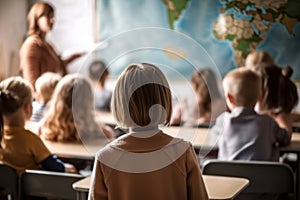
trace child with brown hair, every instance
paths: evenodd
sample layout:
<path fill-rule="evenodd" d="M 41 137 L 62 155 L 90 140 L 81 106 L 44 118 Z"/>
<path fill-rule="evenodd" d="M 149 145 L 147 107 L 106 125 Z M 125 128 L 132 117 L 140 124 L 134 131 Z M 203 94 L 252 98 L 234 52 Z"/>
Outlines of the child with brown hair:
<path fill-rule="evenodd" d="M 95 100 L 95 108 L 101 111 L 110 111 L 110 107 L 111 99 L 112 92 L 105 87 L 105 84 L 109 75 L 109 72 L 104 62 L 100 60 L 96 60 L 91 63 L 89 69 L 89 76 L 91 79 L 95 84 L 94 94 Z"/>
<path fill-rule="evenodd" d="M 256 73 L 246 68 L 239 68 L 229 72 L 225 77 L 223 81 L 223 85 L 227 104 L 229 111 L 224 113 L 219 117 L 218 117 L 215 125 L 211 131 L 213 135 L 218 135 L 219 139 L 218 143 L 219 149 L 218 158 L 224 160 L 257 160 L 274 161 L 279 160 L 279 153 L 278 146 L 283 146 L 289 144 L 291 137 L 291 132 L 287 129 L 280 128 L 276 122 L 269 115 L 260 115 L 255 112 L 254 107 L 261 94 L 261 79 Z"/>
<path fill-rule="evenodd" d="M 4 133 L 1 141 L 0 160 L 7 165 L 13 167 L 19 175 L 26 169 L 38 169 L 42 167 L 45 170 L 62 172 L 66 171 L 69 172 L 75 172 L 75 167 L 69 164 L 65 164 L 49 151 L 40 138 L 35 134 L 24 128 L 26 120 L 30 118 L 32 111 L 32 88 L 29 82 L 26 81 L 20 77 L 12 77 L 4 80 L 0 83 L 0 109 L 2 113 L 4 122 Z"/>
<path fill-rule="evenodd" d="M 300 118 L 295 115 L 291 113 L 293 109 L 298 103 L 298 97 L 297 88 L 295 84 L 290 79 L 293 72 L 292 68 L 289 67 L 281 68 L 276 65 L 271 57 L 267 52 L 263 51 L 257 51 L 259 52 L 254 52 L 248 55 L 246 59 L 246 67 L 252 70 L 257 73 L 261 77 L 262 81 L 261 87 L 262 91 L 262 96 L 259 100 L 257 106 L 257 110 L 262 114 L 267 114 L 275 119 L 277 123 L 281 126 L 287 128 L 290 132 L 292 129 L 292 123 L 296 118 Z"/>
<path fill-rule="evenodd" d="M 89 195 L 89 199 L 104 199 L 117 200 L 121 199 L 140 200 L 140 199 L 151 200 L 155 199 L 162 200 L 168 199 L 177 200 L 203 200 L 208 199 L 207 194 L 196 155 L 191 144 L 181 139 L 171 137 L 159 129 L 159 125 L 168 124 L 170 120 L 172 112 L 172 101 L 171 92 L 167 81 L 160 69 L 151 64 L 145 63 L 129 65 L 122 73 L 118 79 L 112 97 L 112 112 L 119 126 L 123 128 L 129 128 L 129 133 L 118 138 L 97 153 L 91 179 L 91 185 Z"/>
<path fill-rule="evenodd" d="M 216 118 L 223 112 L 226 110 L 226 105 L 225 100 L 222 95 L 220 91 L 218 86 L 218 82 L 216 76 L 212 70 L 208 68 L 200 69 L 194 71 L 190 80 L 195 96 L 192 98 L 185 99 L 181 102 L 176 105 L 172 116 L 170 124 L 173 125 L 177 125 L 183 123 L 184 126 L 192 126 L 204 124 L 214 123 Z"/>

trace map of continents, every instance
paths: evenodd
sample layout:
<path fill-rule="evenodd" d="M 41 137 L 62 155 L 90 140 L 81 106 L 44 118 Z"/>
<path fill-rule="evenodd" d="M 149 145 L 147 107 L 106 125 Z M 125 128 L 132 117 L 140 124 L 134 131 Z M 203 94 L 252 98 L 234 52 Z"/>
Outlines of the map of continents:
<path fill-rule="evenodd" d="M 240 66 L 244 65 L 245 59 L 249 52 L 255 49 L 260 49 L 267 50 L 275 59 L 279 64 L 286 65 L 297 65 L 292 67 L 296 70 L 296 75 L 299 80 L 300 74 L 300 69 L 297 69 L 300 63 L 296 62 L 288 63 L 292 60 L 299 56 L 299 47 L 297 47 L 298 51 L 290 52 L 289 57 L 282 51 L 286 51 L 288 49 L 282 49 L 278 52 L 280 48 L 278 46 L 279 42 L 270 48 L 270 45 L 262 46 L 268 37 L 277 37 L 271 34 L 272 28 L 280 26 L 284 27 L 285 30 L 284 37 L 292 40 L 296 37 L 295 26 L 300 20 L 300 2 L 296 0 L 269 0 L 265 1 L 259 0 L 219 0 L 219 2 L 222 6 L 219 10 L 219 15 L 212 26 L 213 30 L 213 35 L 220 41 L 229 41 L 234 51 L 234 58 L 236 66 Z M 167 8 L 169 25 L 174 30 L 174 23 L 179 19 L 191 0 L 163 0 L 163 1 Z M 277 55 L 271 52 L 277 49 Z M 277 38 L 278 41 L 283 38 Z M 298 38 L 293 40 L 298 41 Z M 282 58 L 284 54 L 285 58 Z M 280 37 L 282 37 L 282 32 Z"/>

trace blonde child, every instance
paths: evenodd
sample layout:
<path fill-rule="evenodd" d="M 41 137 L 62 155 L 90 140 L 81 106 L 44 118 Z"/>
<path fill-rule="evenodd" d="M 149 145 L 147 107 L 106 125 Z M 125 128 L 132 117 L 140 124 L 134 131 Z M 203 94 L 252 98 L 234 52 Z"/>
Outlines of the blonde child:
<path fill-rule="evenodd" d="M 108 126 L 96 121 L 94 113 L 94 106 L 92 89 L 87 79 L 78 74 L 69 74 L 62 78 L 55 88 L 51 101 L 39 128 L 39 134 L 43 137 L 48 140 L 63 142 L 81 142 L 81 140 L 88 140 L 98 138 L 106 138 L 112 139 L 115 137 L 112 129 Z"/>
<path fill-rule="evenodd" d="M 51 98 L 53 92 L 57 84 L 61 78 L 61 75 L 51 72 L 46 72 L 36 80 L 35 85 L 36 90 L 35 93 L 35 99 L 32 104 L 33 108 L 32 117 L 31 115 L 30 121 L 35 122 L 39 122 L 43 116 L 47 104 Z"/>
<path fill-rule="evenodd" d="M 191 199 L 208 199 L 207 193 L 202 178 L 199 165 L 193 148 L 191 144 L 180 139 L 174 138 L 164 133 L 159 129 L 159 125 L 168 124 L 172 113 L 172 98 L 168 83 L 162 72 L 155 66 L 151 64 L 144 63 L 140 64 L 133 64 L 127 67 L 122 73 L 118 79 L 115 89 L 112 96 L 112 112 L 119 126 L 123 128 L 129 128 L 129 133 L 120 137 L 108 145 L 97 153 L 91 179 L 91 185 L 89 195 L 89 199 L 107 199 L 114 200 L 125 199 L 136 200 L 143 199 L 147 200 L 160 199 L 184 200 Z"/>
<path fill-rule="evenodd" d="M 223 80 L 223 84 L 227 105 L 229 112 L 226 112 L 217 118 L 216 124 L 211 131 L 214 135 L 218 135 L 219 139 L 218 143 L 219 149 L 218 158 L 224 160 L 259 160 L 272 161 L 279 160 L 278 146 L 283 146 L 289 144 L 291 137 L 291 132 L 285 129 L 279 127 L 277 123 L 269 115 L 260 115 L 255 112 L 254 107 L 260 96 L 261 92 L 261 81 L 259 76 L 252 71 L 246 68 L 238 68 L 228 73 Z"/>
<path fill-rule="evenodd" d="M 6 164 L 12 167 L 20 174 L 26 169 L 38 169 L 42 167 L 45 170 L 62 172 L 66 171 L 71 172 L 75 172 L 75 167 L 69 164 L 65 164 L 49 151 L 40 138 L 35 134 L 24 128 L 26 119 L 27 121 L 30 117 L 32 112 L 32 88 L 29 82 L 26 81 L 20 77 L 13 77 L 3 80 L 0 84 L 0 109 L 2 113 L 4 122 L 4 133 L 1 141 L 0 160 Z"/>
<path fill-rule="evenodd" d="M 109 75 L 109 72 L 104 62 L 100 60 L 96 60 L 90 64 L 89 71 L 89 76 L 95 84 L 94 96 L 95 96 L 95 108 L 101 111 L 110 111 L 110 105 L 112 92 L 105 87 L 105 84 L 107 79 Z"/>
<path fill-rule="evenodd" d="M 175 106 L 173 114 L 171 120 L 170 125 L 177 125 L 183 123 L 184 126 L 193 126 L 201 124 L 208 124 L 215 121 L 215 120 L 221 113 L 225 111 L 226 107 L 225 99 L 223 98 L 221 93 L 218 87 L 218 82 L 216 77 L 213 71 L 208 68 L 200 69 L 194 71 L 191 78 L 191 84 L 196 98 L 190 98 L 186 99 Z"/>

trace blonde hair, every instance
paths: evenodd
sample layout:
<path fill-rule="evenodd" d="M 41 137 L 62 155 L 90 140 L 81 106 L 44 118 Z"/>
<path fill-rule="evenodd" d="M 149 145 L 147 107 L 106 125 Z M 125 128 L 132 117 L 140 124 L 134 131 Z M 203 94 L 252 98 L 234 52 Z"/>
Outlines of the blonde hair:
<path fill-rule="evenodd" d="M 27 34 L 30 35 L 34 34 L 38 34 L 40 33 L 40 29 L 38 25 L 38 19 L 43 16 L 49 16 L 54 13 L 54 9 L 53 6 L 48 3 L 44 2 L 38 2 L 34 4 L 30 10 L 27 17 L 29 25 Z"/>
<path fill-rule="evenodd" d="M 256 73 L 251 70 L 244 67 L 242 68 L 235 69 L 231 71 L 225 76 L 223 80 L 223 85 L 226 96 L 228 93 L 233 96 L 235 100 L 235 104 L 238 106 L 251 107 L 255 105 L 258 100 L 261 93 L 261 82 L 260 78 Z"/>
<path fill-rule="evenodd" d="M 245 62 L 245 66 L 250 68 L 254 70 L 255 71 L 261 68 L 267 67 L 274 64 L 273 58 L 265 51 L 254 51 L 247 55 Z"/>
<path fill-rule="evenodd" d="M 159 68 L 151 64 L 145 63 L 135 64 L 130 65 L 122 72 L 117 81 L 112 97 L 111 106 L 113 114 L 118 123 L 118 125 L 124 128 L 132 128 L 163 124 L 168 124 L 170 120 L 172 112 L 172 101 L 171 92 L 166 78 Z"/>
<path fill-rule="evenodd" d="M 0 110 L 3 115 L 11 114 L 16 112 L 16 111 L 27 103 L 32 101 L 32 93 L 33 89 L 30 83 L 22 78 L 18 76 L 14 76 L 16 77 L 11 77 L 4 80 L 0 83 Z"/>
<path fill-rule="evenodd" d="M 36 80 L 35 85 L 36 93 L 39 93 L 43 98 L 45 102 L 48 102 L 50 99 L 57 84 L 60 80 L 61 79 L 61 75 L 51 72 L 47 72 L 43 74 Z"/>
<path fill-rule="evenodd" d="M 96 122 L 94 112 L 94 102 L 93 95 L 91 87 L 89 83 L 83 76 L 76 74 L 69 74 L 62 78 L 61 80 L 57 85 L 54 91 L 53 96 L 50 102 L 49 108 L 45 114 L 43 121 L 44 121 L 43 125 L 40 129 L 40 133 L 44 137 L 49 140 L 60 141 L 79 141 L 82 139 L 96 138 L 97 136 L 104 137 L 103 133 L 101 133 L 101 129 L 100 125 Z"/>

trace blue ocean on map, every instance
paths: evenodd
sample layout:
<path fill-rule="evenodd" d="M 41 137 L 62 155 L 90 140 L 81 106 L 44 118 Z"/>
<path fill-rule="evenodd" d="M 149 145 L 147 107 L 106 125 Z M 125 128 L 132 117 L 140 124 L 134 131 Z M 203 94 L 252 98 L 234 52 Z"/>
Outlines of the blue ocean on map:
<path fill-rule="evenodd" d="M 220 10 L 224 8 L 224 3 L 219 0 L 200 1 L 198 0 L 189 0 L 185 9 L 181 12 L 179 17 L 174 23 L 174 29 L 171 29 L 168 20 L 168 11 L 166 6 L 162 0 L 132 0 L 128 1 L 120 0 L 97 0 L 99 19 L 99 32 L 100 44 L 95 52 L 97 56 L 104 60 L 108 65 L 112 75 L 116 77 L 128 64 L 138 62 L 152 62 L 159 66 L 166 74 L 168 78 L 185 78 L 189 77 L 194 69 L 207 67 L 211 68 L 216 72 L 218 76 L 223 76 L 230 70 L 234 68 L 239 67 L 235 59 L 235 51 L 231 41 L 218 39 L 214 34 L 214 26 L 220 15 Z M 276 21 L 269 30 L 260 35 L 264 40 L 256 46 L 256 50 L 267 50 L 277 63 L 281 66 L 289 65 L 295 70 L 293 78 L 300 79 L 300 23 L 298 22 L 294 27 L 292 34 L 288 32 L 284 25 Z M 237 19 L 242 18 L 248 20 L 250 17 L 245 14 L 237 11 L 233 16 Z M 226 12 L 235 12 L 234 9 Z M 253 10 L 250 6 L 247 10 Z"/>

